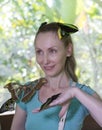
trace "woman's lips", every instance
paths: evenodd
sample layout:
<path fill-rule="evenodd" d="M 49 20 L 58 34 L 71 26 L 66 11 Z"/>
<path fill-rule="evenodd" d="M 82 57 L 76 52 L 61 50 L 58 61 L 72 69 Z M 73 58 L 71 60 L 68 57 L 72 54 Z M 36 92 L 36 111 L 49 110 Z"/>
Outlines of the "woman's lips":
<path fill-rule="evenodd" d="M 48 71 L 53 69 L 55 67 L 53 66 L 44 66 L 44 70 Z"/>

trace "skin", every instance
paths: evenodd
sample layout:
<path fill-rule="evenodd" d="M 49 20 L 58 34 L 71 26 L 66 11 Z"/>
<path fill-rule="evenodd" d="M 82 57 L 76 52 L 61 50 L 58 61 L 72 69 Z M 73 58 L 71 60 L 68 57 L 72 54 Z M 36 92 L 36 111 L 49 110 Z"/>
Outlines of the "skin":
<path fill-rule="evenodd" d="M 102 114 L 102 101 L 98 95 L 96 93 L 91 96 L 82 91 L 74 86 L 72 87 L 69 86 L 69 80 L 70 80 L 66 74 L 64 69 L 66 58 L 66 57 L 71 56 L 73 50 L 71 44 L 70 44 L 65 48 L 63 44 L 56 34 L 51 32 L 48 32 L 44 33 L 39 33 L 37 37 L 35 42 L 35 46 L 36 58 L 37 62 L 45 73 L 45 77 L 48 81 L 44 86 L 43 85 L 39 91 L 39 100 L 43 103 L 50 97 L 55 94 L 60 93 L 62 93 L 61 94 L 58 99 L 57 99 L 51 103 L 49 107 L 51 107 L 57 105 L 61 105 L 62 107 L 62 108 L 59 114 L 59 117 L 62 117 L 68 108 L 71 100 L 74 97 L 76 97 L 82 104 L 86 106 L 93 118 L 97 121 L 100 126 L 102 126 L 102 119 L 100 115 L 101 112 Z M 15 115 L 13 121 L 12 125 L 11 130 L 25 130 L 26 112 L 17 106 Z M 39 108 L 36 109 L 32 111 L 33 113 L 38 112 L 39 112 Z"/>
<path fill-rule="evenodd" d="M 51 77 L 56 77 L 60 75 L 60 74 L 64 72 L 64 67 L 66 59 L 66 58 L 68 54 L 67 48 L 64 47 L 62 42 L 60 41 L 59 41 L 58 37 L 54 34 L 50 32 L 49 33 L 45 33 L 44 35 L 41 33 L 38 35 L 35 46 L 36 56 L 36 58 L 37 62 L 45 73 L 46 76 Z"/>

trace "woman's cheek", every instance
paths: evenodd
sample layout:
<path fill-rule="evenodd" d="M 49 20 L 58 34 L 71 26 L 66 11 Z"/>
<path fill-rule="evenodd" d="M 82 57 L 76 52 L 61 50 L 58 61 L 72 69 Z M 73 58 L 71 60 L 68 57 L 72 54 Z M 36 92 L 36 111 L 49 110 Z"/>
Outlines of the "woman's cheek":
<path fill-rule="evenodd" d="M 36 56 L 36 60 L 39 65 L 42 63 L 42 62 L 41 58 L 37 57 Z"/>

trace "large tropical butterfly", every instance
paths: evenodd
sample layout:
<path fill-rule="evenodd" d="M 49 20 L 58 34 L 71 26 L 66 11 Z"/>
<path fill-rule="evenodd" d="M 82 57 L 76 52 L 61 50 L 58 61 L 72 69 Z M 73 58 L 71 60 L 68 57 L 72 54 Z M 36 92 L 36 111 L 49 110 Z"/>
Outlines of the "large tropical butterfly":
<path fill-rule="evenodd" d="M 27 83 L 23 85 L 17 82 L 11 82 L 5 85 L 4 88 L 7 88 L 11 95 L 11 98 L 9 99 L 4 103 L 3 104 L 0 109 L 0 113 L 2 113 L 6 111 L 11 111 L 15 109 L 14 106 L 15 106 L 15 102 L 21 98 L 21 101 L 26 103 L 27 102 L 32 98 L 36 91 L 40 89 L 42 85 L 46 83 L 48 81 L 44 78 L 40 78 L 40 79 L 34 81 L 28 82 Z"/>
<path fill-rule="evenodd" d="M 23 85 L 15 82 L 13 83 L 11 82 L 5 85 L 4 88 L 7 88 L 8 90 L 11 94 L 12 99 L 16 101 L 20 99 L 18 98 L 21 98 L 21 101 L 26 103 L 27 102 L 31 99 L 34 94 L 35 94 L 36 90 L 39 90 L 42 86 L 43 85 L 48 81 L 44 78 L 40 78 L 40 79 L 33 81 L 27 82 L 27 83 Z M 22 95 L 22 99 L 21 97 Z"/>
<path fill-rule="evenodd" d="M 1 107 L 0 109 L 0 113 L 7 111 L 15 110 L 14 109 L 14 105 L 17 100 L 19 100 L 20 96 L 21 97 L 21 101 L 27 103 L 30 99 L 31 101 L 31 99 L 37 90 L 39 90 L 42 86 L 43 85 L 48 81 L 44 78 L 40 78 L 39 80 L 34 80 L 36 81 L 29 82 L 23 85 L 20 84 L 15 82 L 13 83 L 11 82 L 5 85 L 4 88 L 7 88 L 11 95 L 11 98 L 6 101 Z M 40 110 L 40 111 L 48 108 L 49 104 L 54 100 L 60 95 L 60 93 L 58 94 L 51 96 L 53 97 L 48 98 L 46 102 L 45 103 L 41 105 Z M 22 95 L 23 93 L 23 97 Z"/>

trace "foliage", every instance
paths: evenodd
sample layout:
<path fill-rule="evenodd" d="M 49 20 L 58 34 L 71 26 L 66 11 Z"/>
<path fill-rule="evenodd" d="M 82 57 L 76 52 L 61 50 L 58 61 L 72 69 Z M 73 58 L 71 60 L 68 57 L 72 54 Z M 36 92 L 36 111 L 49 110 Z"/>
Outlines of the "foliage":
<path fill-rule="evenodd" d="M 0 66 L 1 70 L 0 77 L 0 82 L 5 84 L 5 81 L 12 80 L 19 80 L 24 82 L 25 81 L 29 79 L 35 78 L 40 75 L 39 74 L 37 71 L 38 70 L 36 66 L 34 54 L 33 42 L 35 33 L 39 25 L 44 21 L 48 21 L 52 20 L 52 19 L 51 15 L 54 14 L 53 20 L 57 17 L 55 13 L 53 11 L 49 11 L 49 8 L 44 0 L 26 1 L 28 0 L 24 1 L 19 0 L 17 1 L 13 0 L 13 1 L 8 3 L 3 6 L 2 5 L 1 15 L 3 20 L 4 18 L 4 23 L 2 21 L 0 28 L 1 38 L 0 42 L 1 46 L 1 51 L 0 62 L 1 60 Z"/>
<path fill-rule="evenodd" d="M 83 16 L 81 13 L 80 16 L 78 18 L 78 23 L 84 16 L 83 26 L 78 35 L 77 44 L 76 46 L 78 51 L 76 55 L 77 56 L 78 66 L 78 72 L 80 81 L 85 82 L 85 83 L 90 85 L 91 86 L 101 95 L 102 91 L 101 87 L 102 83 L 102 77 L 101 79 L 102 73 L 101 69 L 102 63 L 102 36 L 101 38 L 102 30 L 101 22 L 102 16 L 102 10 L 100 4 L 96 1 L 97 2 L 92 1 L 91 2 L 87 3 L 89 2 L 85 3 L 87 4 L 83 13 Z M 80 52 L 78 49 L 80 45 Z M 80 60 L 79 58 L 80 56 Z"/>

